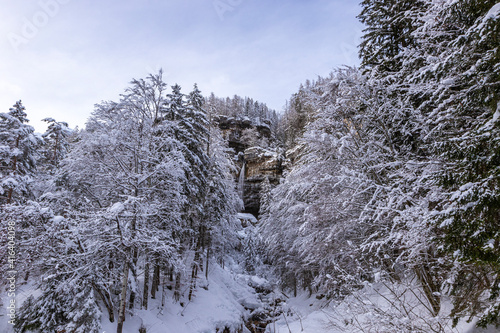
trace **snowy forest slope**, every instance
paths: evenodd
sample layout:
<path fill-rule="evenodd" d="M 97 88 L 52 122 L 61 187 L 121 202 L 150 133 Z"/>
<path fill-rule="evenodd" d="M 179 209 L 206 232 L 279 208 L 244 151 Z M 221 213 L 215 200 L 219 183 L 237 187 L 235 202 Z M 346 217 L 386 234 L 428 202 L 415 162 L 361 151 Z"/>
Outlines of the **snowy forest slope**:
<path fill-rule="evenodd" d="M 92 332 L 137 330 L 141 319 L 166 321 L 186 332 L 222 330 L 243 333 L 263 323 L 268 332 L 306 325 L 311 331 L 321 329 L 312 322 L 321 317 L 328 323 L 322 329 L 343 332 L 461 332 L 471 329 L 466 322 L 493 329 L 500 324 L 500 181 L 500 4 L 491 0 L 362 0 L 359 18 L 366 28 L 360 47 L 361 68 L 337 68 L 329 76 L 306 82 L 290 100 L 282 117 L 253 99 L 204 97 L 196 86 L 186 95 L 177 84 L 169 89 L 160 72 L 132 82 L 119 100 L 98 103 L 84 130 L 70 130 L 67 123 L 48 118 L 48 132 L 39 136 L 28 123 L 26 110 L 20 101 L 0 117 L 0 224 L 1 268 L 3 289 L 17 285 L 32 293 L 15 306 L 15 330 L 22 332 Z M 217 110 L 225 116 L 250 118 L 257 123 L 270 122 L 274 137 L 264 147 L 286 152 L 287 169 L 279 184 L 262 186 L 259 221 L 248 235 L 237 213 L 243 207 L 234 177 L 241 172 L 218 127 L 211 121 Z M 281 311 L 268 311 L 245 328 L 262 301 L 256 294 L 265 293 L 281 298 L 265 301 Z M 215 318 L 215 309 L 196 315 L 202 305 L 216 304 L 222 322 Z M 178 317 L 185 313 L 197 320 L 184 328 Z M 164 319 L 152 318 L 155 310 Z"/>
<path fill-rule="evenodd" d="M 389 332 L 446 332 L 462 319 L 480 318 L 478 326 L 497 325 L 499 312 L 499 165 L 499 31 L 500 4 L 495 1 L 365 1 L 359 17 L 367 27 L 360 48 L 362 68 L 339 68 L 328 77 L 305 83 L 293 97 L 284 118 L 288 130 L 285 139 L 295 162 L 284 182 L 274 189 L 262 215 L 262 232 L 283 286 L 294 291 L 302 289 L 323 293 L 333 300 L 343 299 L 373 283 L 383 283 L 412 292 L 416 288 L 423 312 L 403 311 L 405 303 L 394 302 L 394 311 L 378 313 L 378 325 L 369 320 L 356 324 L 362 329 Z M 346 331 L 353 332 L 355 328 L 347 324 Z M 445 304 L 453 302 L 452 310 Z"/>

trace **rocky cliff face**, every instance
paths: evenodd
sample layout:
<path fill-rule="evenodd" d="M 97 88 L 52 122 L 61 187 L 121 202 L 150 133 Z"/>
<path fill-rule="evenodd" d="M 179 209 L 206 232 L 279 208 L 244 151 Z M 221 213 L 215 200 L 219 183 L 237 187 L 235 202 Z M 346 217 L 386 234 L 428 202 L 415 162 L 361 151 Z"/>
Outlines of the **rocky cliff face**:
<path fill-rule="evenodd" d="M 245 212 L 258 216 L 260 207 L 261 185 L 263 181 L 267 178 L 271 184 L 277 185 L 282 174 L 283 168 L 283 161 L 279 153 L 259 147 L 251 147 L 244 150 L 245 175 L 244 194 Z"/>
<path fill-rule="evenodd" d="M 271 131 L 271 123 L 265 120 L 257 124 L 247 117 L 238 118 L 223 116 L 217 116 L 214 120 L 222 131 L 224 138 L 229 142 L 229 147 L 234 149 L 236 154 L 244 151 L 245 149 L 260 143 L 268 144 L 271 139 L 272 134 Z"/>
<path fill-rule="evenodd" d="M 283 172 L 283 158 L 276 150 L 268 146 L 272 135 L 270 127 L 270 123 L 264 122 L 256 124 L 248 118 L 234 118 L 223 116 L 219 116 L 215 120 L 222 131 L 224 137 L 228 142 L 229 147 L 234 149 L 240 169 L 245 165 L 244 185 L 243 189 L 244 213 L 250 213 L 258 217 L 260 206 L 261 183 L 268 177 L 270 184 L 277 184 Z M 239 175 L 235 175 L 235 179 L 239 180 Z"/>

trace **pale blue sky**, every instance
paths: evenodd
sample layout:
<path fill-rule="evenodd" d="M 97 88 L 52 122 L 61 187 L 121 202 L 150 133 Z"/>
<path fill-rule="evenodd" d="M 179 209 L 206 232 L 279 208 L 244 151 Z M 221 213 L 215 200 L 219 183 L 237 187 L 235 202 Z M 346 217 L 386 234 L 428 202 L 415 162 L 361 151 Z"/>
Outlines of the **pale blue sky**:
<path fill-rule="evenodd" d="M 132 78 L 140 78 L 163 67 L 167 84 L 179 83 L 186 94 L 195 82 L 206 96 L 211 92 L 221 97 L 236 95 L 252 97 L 279 111 L 301 83 L 318 75 L 327 75 L 335 66 L 358 64 L 356 46 L 361 35 L 362 26 L 356 19 L 359 9 L 358 0 L 267 1 L 263 0 L 112 0 L 91 1 L 73 0 L 50 0 L 28 1 L 0 0 L 0 112 L 6 112 L 18 99 L 22 99 L 32 124 L 40 132 L 46 128 L 39 120 L 48 116 L 69 122 L 71 126 L 82 126 L 92 110 L 94 104 L 104 100 L 116 100 Z"/>

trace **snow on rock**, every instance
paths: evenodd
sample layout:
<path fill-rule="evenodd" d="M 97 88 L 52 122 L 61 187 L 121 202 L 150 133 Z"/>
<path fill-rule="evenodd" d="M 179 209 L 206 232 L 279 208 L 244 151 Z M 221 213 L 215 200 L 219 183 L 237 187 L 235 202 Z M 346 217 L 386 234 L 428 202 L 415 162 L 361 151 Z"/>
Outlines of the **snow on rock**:
<path fill-rule="evenodd" d="M 53 219 L 54 223 L 56 223 L 57 224 L 62 222 L 63 220 L 64 222 L 64 217 L 62 216 L 54 216 Z"/>
<path fill-rule="evenodd" d="M 485 16 L 484 19 L 485 20 L 491 19 L 495 19 L 500 16 L 500 3 L 498 3 L 494 5 Z"/>
<path fill-rule="evenodd" d="M 252 284 L 254 285 L 261 286 L 268 285 L 269 283 L 266 279 L 256 276 L 252 276 L 251 279 Z"/>
<path fill-rule="evenodd" d="M 493 119 L 492 120 L 494 124 L 500 117 L 500 102 L 498 102 L 496 111 L 495 112 L 493 116 Z"/>
<path fill-rule="evenodd" d="M 310 297 L 305 293 L 293 298 L 287 299 L 282 306 L 284 313 L 273 323 L 269 324 L 266 332 L 270 333 L 287 332 L 320 333 L 332 333 L 343 332 L 332 328 L 329 318 L 332 314 L 332 309 L 325 306 L 325 302 L 314 297 Z"/>
<path fill-rule="evenodd" d="M 245 226 L 250 224 L 254 225 L 257 224 L 258 220 L 257 219 L 253 214 L 245 213 L 239 213 L 238 212 L 237 217 L 241 222 L 242 220 L 242 225 Z"/>
<path fill-rule="evenodd" d="M 247 286 L 245 289 L 241 289 L 234 294 L 241 304 L 247 309 L 254 310 L 263 306 L 262 301 L 258 297 L 255 291 L 261 292 L 264 290 L 271 293 L 272 289 L 271 284 L 265 279 L 255 276 L 244 274 L 237 274 L 235 277 L 239 284 Z"/>
<path fill-rule="evenodd" d="M 121 213 L 121 212 L 125 210 L 123 203 L 119 202 L 118 202 L 114 204 L 106 211 L 112 215 L 117 215 Z"/>
<path fill-rule="evenodd" d="M 240 240 L 246 239 L 247 238 L 247 234 L 245 230 L 241 230 L 237 232 L 237 235 Z"/>
<path fill-rule="evenodd" d="M 19 184 L 14 178 L 10 177 L 5 179 L 2 182 L 2 186 L 9 187 L 17 187 Z"/>

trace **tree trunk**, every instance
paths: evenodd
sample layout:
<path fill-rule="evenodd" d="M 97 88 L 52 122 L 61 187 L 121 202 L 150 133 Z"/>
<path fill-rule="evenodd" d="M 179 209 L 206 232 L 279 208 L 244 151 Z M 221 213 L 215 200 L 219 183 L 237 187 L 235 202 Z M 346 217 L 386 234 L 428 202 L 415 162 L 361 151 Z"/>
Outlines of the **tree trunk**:
<path fill-rule="evenodd" d="M 129 268 L 129 264 L 125 262 L 124 268 L 122 284 L 121 298 L 119 310 L 117 329 L 117 333 L 122 333 L 123 327 L 123 323 L 125 320 L 126 298 L 127 294 L 128 282 Z"/>
<path fill-rule="evenodd" d="M 430 304 L 432 308 L 432 315 L 437 316 L 440 311 L 440 298 L 437 293 L 439 292 L 439 286 L 434 282 L 427 266 L 428 265 L 420 265 L 419 267 L 415 268 L 415 272 L 419 281 L 421 284 L 426 297 Z"/>
<path fill-rule="evenodd" d="M 167 281 L 166 282 L 167 277 L 165 275 L 163 278 L 162 290 L 162 294 L 161 305 L 162 309 L 164 308 L 165 304 L 166 297 Z"/>
<path fill-rule="evenodd" d="M 57 150 L 59 139 L 59 133 L 57 133 L 56 138 L 56 140 L 54 150 L 53 160 L 54 166 L 58 167 L 57 166 Z"/>
<path fill-rule="evenodd" d="M 134 249 L 133 258 L 133 264 L 131 268 L 132 270 L 133 278 L 136 280 L 137 275 L 136 268 L 137 263 L 138 259 L 138 252 L 137 248 Z M 131 289 L 130 297 L 129 302 L 129 309 L 133 309 L 135 301 L 136 295 L 136 291 L 133 289 Z"/>
<path fill-rule="evenodd" d="M 7 203 L 8 204 L 10 204 L 12 199 L 13 189 L 14 188 L 9 188 L 8 192 Z"/>
<path fill-rule="evenodd" d="M 211 241 L 210 234 L 208 231 L 206 234 L 206 238 L 205 245 L 207 250 L 206 253 L 206 257 L 205 272 L 205 276 L 208 281 L 209 263 L 210 251 Z"/>
<path fill-rule="evenodd" d="M 114 322 L 114 313 L 112 301 L 110 294 L 105 290 L 103 290 L 93 283 L 92 283 L 94 290 L 96 290 L 104 304 L 108 312 L 108 317 L 110 322 Z"/>
<path fill-rule="evenodd" d="M 293 281 L 294 293 L 294 297 L 297 297 L 297 279 L 294 273 L 293 275 Z"/>
<path fill-rule="evenodd" d="M 174 279 L 174 266 L 172 265 L 170 265 L 168 270 L 168 274 L 169 282 L 173 283 Z"/>
<path fill-rule="evenodd" d="M 174 267 L 173 265 L 169 265 L 165 273 L 165 279 L 164 279 L 166 286 L 167 289 L 172 290 L 173 290 L 174 272 Z"/>
<path fill-rule="evenodd" d="M 145 266 L 144 275 L 144 279 L 143 296 L 143 300 L 142 304 L 143 308 L 147 310 L 148 306 L 148 295 L 149 275 L 149 270 L 150 266 L 149 262 L 146 262 Z"/>
<path fill-rule="evenodd" d="M 198 262 L 200 258 L 200 253 L 198 249 L 195 252 L 194 261 L 193 259 L 192 268 L 192 272 L 190 288 L 188 299 L 190 302 L 192 298 L 192 296 L 196 287 L 196 283 L 198 272 Z"/>
<path fill-rule="evenodd" d="M 174 300 L 177 302 L 181 301 L 180 300 L 181 278 L 181 273 L 179 272 L 177 272 L 176 275 L 174 293 Z"/>
<path fill-rule="evenodd" d="M 137 205 L 138 204 L 134 203 L 134 216 L 131 222 L 131 238 L 133 241 L 136 237 L 137 229 Z M 130 265 L 133 275 L 133 277 L 135 280 L 137 276 L 136 271 L 136 267 L 138 259 L 138 251 L 137 247 L 133 246 L 132 257 L 132 265 Z M 131 289 L 129 304 L 129 308 L 131 309 L 135 306 L 134 305 L 136 294 L 135 290 Z M 135 196 L 138 197 L 140 193 L 136 186 L 135 192 Z M 138 172 L 137 167 L 137 162 L 136 165 L 136 173 Z M 138 284 L 134 284 L 135 287 Z"/>
<path fill-rule="evenodd" d="M 134 290 L 131 290 L 129 301 L 129 309 L 133 309 L 135 301 L 136 294 Z"/>
<path fill-rule="evenodd" d="M 161 275 L 160 266 L 158 263 L 156 274 L 156 291 L 157 293 L 159 291 L 159 287 L 161 283 L 160 284 L 161 280 Z"/>
<path fill-rule="evenodd" d="M 13 190 L 12 186 L 8 191 L 7 204 L 10 204 L 12 200 Z M 17 170 L 17 156 L 14 156 L 12 170 L 13 170 L 13 174 L 15 175 Z M 19 148 L 19 146 L 20 136 L 18 136 L 16 140 L 15 148 Z"/>
<path fill-rule="evenodd" d="M 205 267 L 205 276 L 208 281 L 209 261 L 210 248 L 207 244 L 206 264 Z"/>
<path fill-rule="evenodd" d="M 156 293 L 158 290 L 159 281 L 160 275 L 160 270 L 158 262 L 158 260 L 155 264 L 154 268 L 152 285 L 151 290 L 151 296 L 154 300 L 156 297 Z"/>

